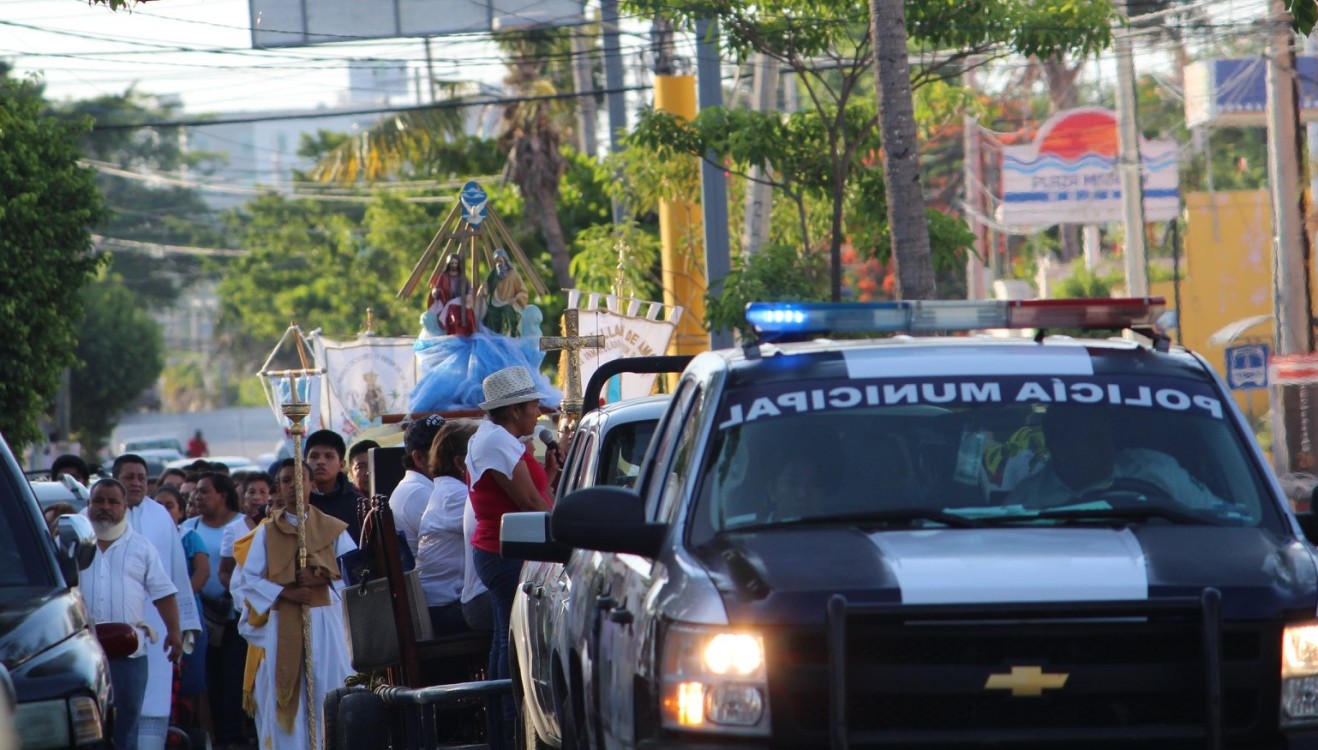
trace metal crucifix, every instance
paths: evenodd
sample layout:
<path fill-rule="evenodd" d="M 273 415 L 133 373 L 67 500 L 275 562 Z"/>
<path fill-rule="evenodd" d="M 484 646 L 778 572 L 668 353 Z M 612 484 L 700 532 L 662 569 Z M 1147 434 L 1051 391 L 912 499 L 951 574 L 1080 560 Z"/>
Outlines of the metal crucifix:
<path fill-rule="evenodd" d="M 564 365 L 566 373 L 565 391 L 561 409 L 573 424 L 582 412 L 582 397 L 580 377 L 580 351 L 587 347 L 600 349 L 604 347 L 605 337 L 601 335 L 579 336 L 579 311 L 575 308 L 569 308 L 563 314 L 563 337 L 540 337 L 539 348 L 543 351 L 563 351 L 566 358 Z"/>

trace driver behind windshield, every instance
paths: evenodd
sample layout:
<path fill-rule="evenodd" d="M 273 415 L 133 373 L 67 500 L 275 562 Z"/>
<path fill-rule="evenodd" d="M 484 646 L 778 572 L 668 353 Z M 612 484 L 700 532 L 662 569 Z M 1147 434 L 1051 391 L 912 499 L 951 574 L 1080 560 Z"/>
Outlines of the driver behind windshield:
<path fill-rule="evenodd" d="M 1034 473 L 1021 481 L 1008 495 L 1005 503 L 1037 508 L 1047 508 L 1083 502 L 1114 500 L 1119 492 L 1136 492 L 1155 502 L 1161 494 L 1187 508 L 1204 510 L 1218 508 L 1225 503 L 1182 467 L 1174 457 L 1160 451 L 1146 448 L 1118 448 L 1112 414 L 1108 409 L 1057 404 L 1048 407 L 1041 424 L 1049 457 Z"/>

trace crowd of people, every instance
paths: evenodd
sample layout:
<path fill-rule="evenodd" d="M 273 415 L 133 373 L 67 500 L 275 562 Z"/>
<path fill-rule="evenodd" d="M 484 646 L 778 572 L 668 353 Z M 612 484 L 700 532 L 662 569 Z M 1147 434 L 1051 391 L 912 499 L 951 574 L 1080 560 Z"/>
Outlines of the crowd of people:
<path fill-rule="evenodd" d="M 163 749 L 170 726 L 208 736 L 212 748 L 308 749 L 313 731 L 308 723 L 306 670 L 311 668 L 313 705 L 318 713 L 326 692 L 341 685 L 353 673 L 343 615 L 341 557 L 358 547 L 370 483 L 367 441 L 348 447 L 341 434 L 319 429 L 305 440 L 302 485 L 307 518 L 297 516 L 297 462 L 290 458 L 264 472 L 229 473 L 225 466 L 200 459 L 185 470 L 172 469 L 150 478 L 143 458 L 128 453 L 115 459 L 110 476 L 94 481 L 87 513 L 97 534 L 99 551 L 80 584 L 93 620 L 129 623 L 140 630 L 138 653 L 112 661 L 111 675 L 116 697 L 115 747 Z M 503 513 L 550 508 L 561 458 L 555 447 L 537 461 L 530 445 L 543 399 L 526 367 L 517 366 L 496 372 L 483 381 L 485 420 L 447 419 L 432 414 L 406 423 L 403 438 L 405 473 L 387 503 L 414 562 L 436 637 L 472 631 L 492 633 L 487 677 L 508 678 L 508 628 L 521 562 L 500 558 L 498 532 Z M 510 747 L 515 716 L 510 699 L 486 718 L 491 747 Z M 93 478 L 82 460 L 69 456 L 56 459 L 51 474 L 71 473 L 84 484 Z M 298 526 L 303 523 L 307 560 L 299 563 Z M 50 507 L 46 518 L 51 524 L 72 507 Z M 315 745 L 323 745 L 323 717 L 316 716 Z M 312 659 L 305 659 L 304 634 L 309 636 Z"/>

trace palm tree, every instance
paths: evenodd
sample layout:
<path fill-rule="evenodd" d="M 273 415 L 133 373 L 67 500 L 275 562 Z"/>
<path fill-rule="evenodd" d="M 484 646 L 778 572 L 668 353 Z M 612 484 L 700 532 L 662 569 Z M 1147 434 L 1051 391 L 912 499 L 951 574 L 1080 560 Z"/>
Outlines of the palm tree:
<path fill-rule="evenodd" d="M 445 82 L 441 87 L 446 94 L 440 107 L 403 112 L 384 118 L 371 127 L 349 138 L 326 154 L 310 173 L 312 177 L 324 183 L 352 184 L 361 181 L 372 183 L 400 174 L 409 168 L 426 170 L 427 165 L 434 163 L 435 146 L 464 135 L 466 130 L 466 108 L 458 106 L 475 88 L 469 84 Z"/>
<path fill-rule="evenodd" d="M 500 142 L 506 145 L 508 154 L 505 177 L 517 185 L 524 199 L 527 218 L 535 224 L 550 251 L 555 282 L 563 289 L 575 286 L 569 268 L 570 257 L 557 212 L 559 187 L 567 163 L 560 149 L 562 139 L 569 130 L 571 108 L 561 99 L 548 98 L 567 88 L 554 79 L 554 61 L 560 59 L 555 47 L 562 47 L 563 35 L 555 31 L 540 30 L 527 34 L 507 37 L 500 42 L 512 55 L 509 65 L 510 71 L 505 81 L 522 101 L 510 104 L 504 109 Z"/>
<path fill-rule="evenodd" d="M 571 89 L 571 63 L 567 32 L 557 29 L 538 28 L 506 32 L 495 37 L 510 58 L 507 82 L 516 101 L 506 104 L 501 121 L 499 141 L 508 154 L 503 177 L 517 185 L 523 197 L 527 219 L 536 226 L 551 254 L 554 278 L 561 289 L 575 285 L 569 270 L 569 250 L 558 217 L 558 191 L 566 163 L 559 146 L 570 130 L 571 105 L 553 97 Z M 341 144 L 320 161 L 311 174 L 323 182 L 353 183 L 359 180 L 373 182 L 392 177 L 410 168 L 425 170 L 440 143 L 461 137 L 465 132 L 465 111 L 473 100 L 471 84 L 439 83 L 446 96 L 437 108 L 410 111 L 391 116 Z"/>

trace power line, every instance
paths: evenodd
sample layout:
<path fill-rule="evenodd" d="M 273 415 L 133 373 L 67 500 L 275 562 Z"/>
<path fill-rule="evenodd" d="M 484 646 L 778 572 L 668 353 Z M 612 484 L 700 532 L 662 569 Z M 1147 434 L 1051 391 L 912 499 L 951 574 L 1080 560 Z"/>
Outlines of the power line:
<path fill-rule="evenodd" d="M 93 234 L 92 239 L 99 246 L 105 246 L 108 250 L 117 248 L 129 251 L 146 253 L 156 257 L 162 257 L 166 255 L 181 255 L 224 257 L 241 257 L 247 255 L 249 251 L 241 250 L 172 245 L 150 242 L 145 242 L 109 237 Z"/>
<path fill-rule="evenodd" d="M 356 110 L 316 111 L 301 113 L 244 116 L 220 119 L 203 119 L 156 121 L 134 123 L 94 124 L 91 131 L 113 131 L 149 128 L 193 127 L 302 119 L 320 119 L 336 117 L 361 116 L 494 106 L 573 99 L 582 97 L 652 90 L 653 86 L 633 86 L 616 89 L 597 89 L 585 92 L 568 92 L 548 95 L 494 98 L 471 100 L 456 100 L 423 105 L 395 106 Z"/>

